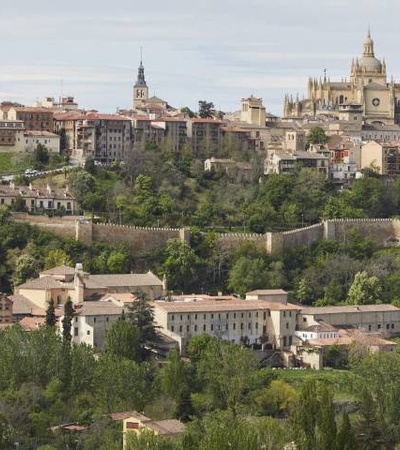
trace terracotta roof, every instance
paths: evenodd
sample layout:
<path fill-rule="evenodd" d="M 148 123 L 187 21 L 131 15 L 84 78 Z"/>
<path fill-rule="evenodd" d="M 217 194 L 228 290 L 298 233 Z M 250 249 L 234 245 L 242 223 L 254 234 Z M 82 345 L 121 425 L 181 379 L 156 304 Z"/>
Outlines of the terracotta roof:
<path fill-rule="evenodd" d="M 36 329 L 37 329 L 45 324 L 45 318 L 43 317 L 24 317 L 19 323 L 24 330 L 27 331 L 32 331 Z"/>
<path fill-rule="evenodd" d="M 29 107 L 17 106 L 13 106 L 14 109 L 18 112 L 37 113 L 47 113 L 51 115 L 53 114 L 52 110 L 48 108 L 40 107 Z"/>

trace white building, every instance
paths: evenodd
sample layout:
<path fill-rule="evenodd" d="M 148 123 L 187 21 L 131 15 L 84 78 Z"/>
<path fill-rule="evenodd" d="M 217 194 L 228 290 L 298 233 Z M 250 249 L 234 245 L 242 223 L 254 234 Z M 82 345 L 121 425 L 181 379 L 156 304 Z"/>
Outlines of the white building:
<path fill-rule="evenodd" d="M 79 344 L 84 343 L 100 351 L 104 351 L 105 340 L 108 331 L 112 325 L 121 318 L 123 308 L 114 304 L 109 302 L 89 301 L 75 306 L 75 314 L 72 325 L 72 342 Z M 62 317 L 59 322 L 62 324 Z"/>
<path fill-rule="evenodd" d="M 24 141 L 22 144 L 23 150 L 26 152 L 33 152 L 39 143 L 40 144 L 46 147 L 50 153 L 60 153 L 60 136 L 56 134 L 45 131 L 39 131 L 31 130 L 29 131 L 25 131 L 24 136 Z"/>
<path fill-rule="evenodd" d="M 180 346 L 184 346 L 191 337 L 204 333 L 237 343 L 242 342 L 249 344 L 269 344 L 271 348 L 281 349 L 291 346 L 296 324 L 296 317 L 301 308 L 286 302 L 259 300 L 244 300 L 229 296 L 188 295 L 175 297 L 173 301 L 157 301 L 153 303 L 155 324 L 160 327 L 160 331 L 173 338 L 179 336 L 178 342 Z"/>

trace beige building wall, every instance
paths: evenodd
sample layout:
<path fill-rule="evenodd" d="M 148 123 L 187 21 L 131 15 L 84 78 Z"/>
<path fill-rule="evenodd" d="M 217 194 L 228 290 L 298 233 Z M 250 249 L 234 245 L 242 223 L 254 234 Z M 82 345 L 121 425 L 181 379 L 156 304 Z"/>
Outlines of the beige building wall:
<path fill-rule="evenodd" d="M 383 175 L 383 146 L 375 141 L 370 141 L 363 145 L 361 149 L 361 168 L 367 168 L 373 166 L 379 169 L 379 173 Z"/>

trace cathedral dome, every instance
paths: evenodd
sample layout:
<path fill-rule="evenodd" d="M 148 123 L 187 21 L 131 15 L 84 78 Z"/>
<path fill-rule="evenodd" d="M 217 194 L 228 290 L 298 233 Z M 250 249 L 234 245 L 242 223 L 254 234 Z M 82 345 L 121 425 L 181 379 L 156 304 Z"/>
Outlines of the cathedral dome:
<path fill-rule="evenodd" d="M 380 61 L 375 57 L 374 52 L 374 43 L 372 39 L 370 33 L 369 29 L 363 44 L 364 48 L 363 56 L 358 60 L 358 64 L 362 71 L 369 72 L 382 73 L 382 65 Z"/>
<path fill-rule="evenodd" d="M 364 71 L 367 72 L 376 72 L 380 73 L 382 70 L 382 65 L 380 61 L 376 58 L 373 56 L 364 56 L 358 60 L 359 67 Z"/>

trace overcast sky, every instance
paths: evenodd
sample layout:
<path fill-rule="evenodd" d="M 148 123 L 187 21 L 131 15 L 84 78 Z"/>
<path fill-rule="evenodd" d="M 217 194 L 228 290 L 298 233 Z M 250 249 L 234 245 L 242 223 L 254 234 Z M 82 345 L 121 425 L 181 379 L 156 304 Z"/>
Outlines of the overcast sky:
<path fill-rule="evenodd" d="M 268 111 L 281 116 L 284 93 L 305 95 L 309 76 L 321 77 L 325 68 L 332 80 L 349 77 L 351 58 L 361 55 L 368 25 L 375 43 L 375 56 L 386 59 L 388 74 L 400 83 L 400 31 L 397 23 L 400 12 L 400 0 L 146 0 L 69 0 L 65 2 L 50 0 L 20 0 L 16 2 L 2 2 L 0 19 L 1 43 L 0 98 L 30 104 L 45 96 L 73 95 L 81 107 L 113 112 L 118 108 L 129 108 L 132 104 L 132 86 L 135 80 L 142 45 L 146 79 L 151 95 L 157 95 L 176 107 L 188 106 L 196 111 L 198 100 L 213 101 L 218 110 L 231 111 L 239 109 L 241 98 L 252 94 L 262 98 Z"/>

